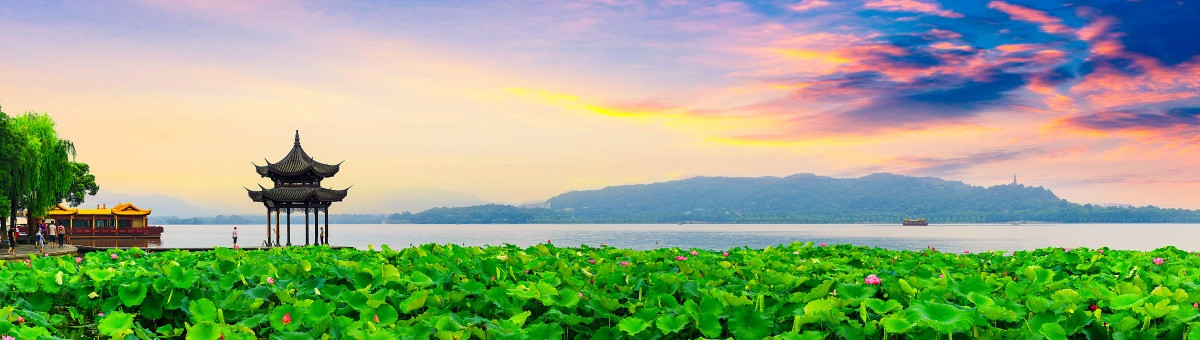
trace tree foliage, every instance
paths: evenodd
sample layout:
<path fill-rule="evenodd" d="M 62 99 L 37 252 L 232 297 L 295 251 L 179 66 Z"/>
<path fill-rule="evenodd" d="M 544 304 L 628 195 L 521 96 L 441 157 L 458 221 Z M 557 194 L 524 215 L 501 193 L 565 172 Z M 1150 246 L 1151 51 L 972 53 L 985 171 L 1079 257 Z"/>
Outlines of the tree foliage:
<path fill-rule="evenodd" d="M 58 136 L 53 119 L 48 114 L 29 112 L 11 118 L 0 111 L 0 193 L 3 216 L 8 218 L 11 224 L 15 224 L 16 211 L 26 210 L 30 217 L 40 217 L 57 204 L 65 200 L 74 205 L 81 203 L 86 195 L 95 194 L 99 188 L 95 182 L 95 178 L 86 164 L 72 161 L 75 155 L 74 143 Z"/>

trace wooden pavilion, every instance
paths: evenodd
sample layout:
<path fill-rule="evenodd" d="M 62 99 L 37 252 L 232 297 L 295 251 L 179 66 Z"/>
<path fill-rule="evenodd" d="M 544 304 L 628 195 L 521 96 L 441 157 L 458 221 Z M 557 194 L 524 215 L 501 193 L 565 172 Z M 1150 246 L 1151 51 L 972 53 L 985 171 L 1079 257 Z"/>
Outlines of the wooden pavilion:
<path fill-rule="evenodd" d="M 321 180 L 333 176 L 339 171 L 341 163 L 335 164 L 327 164 L 316 161 L 302 149 L 297 130 L 293 147 L 283 159 L 274 163 L 268 162 L 263 166 L 255 165 L 256 171 L 261 177 L 270 178 L 274 185 L 271 189 L 259 185 L 260 190 L 246 189 L 249 196 L 254 202 L 261 202 L 267 208 L 267 243 L 271 242 L 272 213 L 274 213 L 275 233 L 274 246 L 282 245 L 280 238 L 280 212 L 286 213 L 287 229 L 286 245 L 291 246 L 291 212 L 302 211 L 305 215 L 305 245 L 310 244 L 309 231 L 309 214 L 312 213 L 314 223 L 312 244 L 328 244 L 329 240 L 328 208 L 334 202 L 340 202 L 346 197 L 349 188 L 340 190 L 329 189 L 321 187 Z M 320 228 L 320 215 L 324 215 L 324 229 Z"/>

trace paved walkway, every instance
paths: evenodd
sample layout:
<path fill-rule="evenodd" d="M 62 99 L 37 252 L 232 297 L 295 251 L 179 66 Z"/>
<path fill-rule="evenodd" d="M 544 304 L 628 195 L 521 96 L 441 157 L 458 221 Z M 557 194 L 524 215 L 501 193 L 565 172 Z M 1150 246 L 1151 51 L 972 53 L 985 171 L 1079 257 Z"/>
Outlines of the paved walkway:
<path fill-rule="evenodd" d="M 8 254 L 6 246 L 0 245 L 0 260 L 21 260 L 28 259 L 30 254 L 36 254 L 41 255 L 41 253 L 35 246 L 26 244 L 19 244 L 15 250 L 15 254 Z M 78 250 L 75 246 L 69 244 L 62 247 L 48 246 L 45 248 L 46 256 L 59 256 L 76 254 Z"/>

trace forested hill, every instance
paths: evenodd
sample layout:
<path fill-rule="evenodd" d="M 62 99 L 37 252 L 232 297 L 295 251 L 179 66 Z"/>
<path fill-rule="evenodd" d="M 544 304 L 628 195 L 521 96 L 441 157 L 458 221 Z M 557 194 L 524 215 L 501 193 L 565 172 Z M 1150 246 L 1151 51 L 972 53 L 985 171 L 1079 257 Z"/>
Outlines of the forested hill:
<path fill-rule="evenodd" d="M 864 222 L 897 223 L 903 218 L 927 218 L 932 223 L 965 223 L 1021 221 L 1134 223 L 1139 222 L 1200 222 L 1200 211 L 1180 209 L 1099 207 L 1066 202 L 1045 188 L 1011 184 L 985 187 L 967 185 L 961 182 L 887 174 L 875 174 L 859 178 L 836 178 L 805 174 L 782 177 L 741 178 L 725 177 L 702 177 L 648 184 L 615 186 L 597 190 L 567 192 L 549 199 L 547 208 L 521 208 L 493 205 L 459 208 L 438 208 L 416 214 L 394 215 L 390 218 L 416 223 L 657 223 L 696 222 L 729 223 L 853 223 Z"/>

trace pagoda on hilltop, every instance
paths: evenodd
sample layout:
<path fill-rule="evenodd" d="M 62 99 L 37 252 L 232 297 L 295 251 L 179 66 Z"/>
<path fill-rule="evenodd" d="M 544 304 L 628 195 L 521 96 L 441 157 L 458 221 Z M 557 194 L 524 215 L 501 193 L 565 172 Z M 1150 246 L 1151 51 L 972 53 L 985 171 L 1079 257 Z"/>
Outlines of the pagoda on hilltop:
<path fill-rule="evenodd" d="M 346 196 L 349 189 L 335 190 L 321 187 L 321 180 L 332 177 L 339 171 L 341 163 L 329 164 L 318 162 L 308 155 L 301 147 L 299 134 L 297 130 L 293 147 L 282 160 L 272 163 L 264 159 L 267 165 L 261 166 L 254 164 L 256 171 L 261 177 L 270 178 L 274 185 L 271 189 L 259 185 L 260 190 L 246 189 L 249 196 L 254 202 L 261 202 L 267 208 L 267 245 L 280 246 L 280 212 L 285 213 L 287 232 L 286 245 L 291 246 L 291 215 L 293 211 L 305 213 L 305 245 L 310 244 L 309 233 L 309 213 L 313 215 L 313 244 L 328 244 L 328 208 L 334 202 L 341 202 Z M 271 239 L 272 212 L 274 213 L 275 235 L 273 245 Z M 324 229 L 320 225 L 320 215 L 324 215 Z"/>

